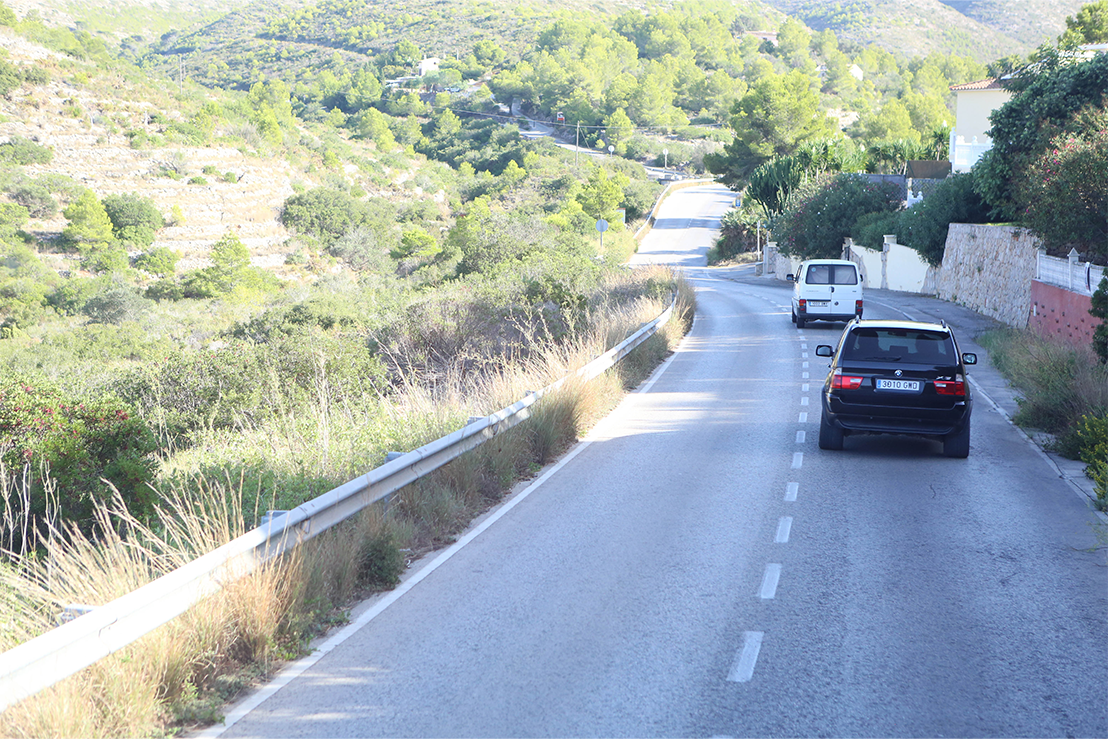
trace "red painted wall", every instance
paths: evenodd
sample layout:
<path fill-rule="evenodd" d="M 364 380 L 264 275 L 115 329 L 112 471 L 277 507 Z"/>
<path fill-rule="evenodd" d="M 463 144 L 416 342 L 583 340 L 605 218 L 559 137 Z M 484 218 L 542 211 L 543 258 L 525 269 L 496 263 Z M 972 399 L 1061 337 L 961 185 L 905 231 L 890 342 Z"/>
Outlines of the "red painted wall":
<path fill-rule="evenodd" d="M 1093 341 L 1093 329 L 1102 321 L 1088 314 L 1091 303 L 1090 297 L 1069 291 L 1063 288 L 1033 280 L 1031 286 L 1031 300 L 1032 306 L 1028 326 L 1044 336 L 1060 338 L 1074 346 L 1087 346 Z"/>

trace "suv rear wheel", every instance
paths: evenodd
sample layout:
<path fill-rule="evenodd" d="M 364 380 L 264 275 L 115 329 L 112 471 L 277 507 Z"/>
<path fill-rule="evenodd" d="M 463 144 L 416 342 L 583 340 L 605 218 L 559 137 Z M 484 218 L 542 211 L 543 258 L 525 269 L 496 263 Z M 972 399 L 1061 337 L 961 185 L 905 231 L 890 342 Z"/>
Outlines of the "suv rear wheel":
<path fill-rule="evenodd" d="M 967 458 L 969 453 L 970 441 L 970 421 L 968 417 L 961 431 L 944 437 L 943 442 L 943 452 L 945 456 L 955 458 Z"/>
<path fill-rule="evenodd" d="M 842 450 L 844 435 L 841 430 L 833 426 L 826 420 L 825 416 L 821 413 L 818 443 L 819 449 L 830 450 Z"/>

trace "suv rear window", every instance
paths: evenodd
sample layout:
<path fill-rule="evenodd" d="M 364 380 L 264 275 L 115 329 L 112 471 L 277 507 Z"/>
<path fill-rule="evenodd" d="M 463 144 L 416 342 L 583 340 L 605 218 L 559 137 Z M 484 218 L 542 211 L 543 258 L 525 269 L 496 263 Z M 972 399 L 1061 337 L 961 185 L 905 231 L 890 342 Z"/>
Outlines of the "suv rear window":
<path fill-rule="evenodd" d="M 844 340 L 843 355 L 847 359 L 866 360 L 901 361 L 932 364 L 950 364 L 957 362 L 955 349 L 952 338 L 948 333 L 933 331 L 910 329 L 879 329 L 863 328 L 851 332 Z"/>
<path fill-rule="evenodd" d="M 804 279 L 807 284 L 822 285 L 855 285 L 858 281 L 856 268 L 852 265 L 809 265 Z"/>

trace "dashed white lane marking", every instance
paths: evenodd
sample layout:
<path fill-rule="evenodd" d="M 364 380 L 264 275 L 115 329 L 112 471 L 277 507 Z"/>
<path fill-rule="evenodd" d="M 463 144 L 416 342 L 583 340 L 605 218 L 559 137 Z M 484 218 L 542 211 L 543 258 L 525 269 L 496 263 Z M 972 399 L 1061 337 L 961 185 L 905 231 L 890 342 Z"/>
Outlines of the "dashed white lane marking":
<path fill-rule="evenodd" d="M 800 404 L 803 406 L 808 406 L 809 404 L 809 398 L 807 397 L 802 397 L 800 400 Z"/>
<path fill-rule="evenodd" d="M 802 391 L 807 393 L 810 389 L 810 384 L 808 383 L 803 383 L 802 386 Z"/>
<path fill-rule="evenodd" d="M 796 444 L 804 443 L 806 434 L 805 431 L 801 430 L 796 432 Z"/>
<path fill-rule="evenodd" d="M 802 375 L 802 379 L 810 379 L 810 377 L 809 372 L 803 372 Z"/>
<path fill-rule="evenodd" d="M 726 679 L 733 682 L 747 682 L 751 680 L 758 657 L 765 632 L 746 631 L 743 635 L 743 648 L 737 656 Z"/>
<path fill-rule="evenodd" d="M 804 369 L 808 369 L 809 367 L 809 362 L 803 362 L 802 364 L 802 368 Z"/>
<path fill-rule="evenodd" d="M 777 563 L 767 564 L 759 594 L 759 597 L 764 600 L 774 598 L 781 574 L 782 565 Z"/>
<path fill-rule="evenodd" d="M 808 349 L 808 345 L 806 342 L 802 342 L 801 345 L 801 349 Z"/>
<path fill-rule="evenodd" d="M 806 423 L 808 415 L 807 412 L 800 412 L 798 418 L 798 423 Z"/>
<path fill-rule="evenodd" d="M 802 467 L 803 459 L 803 452 L 797 452 L 793 454 L 793 458 L 791 468 L 794 469 L 799 469 Z"/>
<path fill-rule="evenodd" d="M 802 359 L 807 359 L 808 357 L 808 352 L 802 352 L 801 357 L 802 355 Z"/>
<path fill-rule="evenodd" d="M 787 543 L 790 535 L 793 518 L 791 517 L 782 517 L 779 522 L 775 537 L 775 543 Z"/>
<path fill-rule="evenodd" d="M 786 491 L 784 499 L 787 502 L 796 502 L 799 488 L 799 482 L 789 482 L 787 485 Z"/>

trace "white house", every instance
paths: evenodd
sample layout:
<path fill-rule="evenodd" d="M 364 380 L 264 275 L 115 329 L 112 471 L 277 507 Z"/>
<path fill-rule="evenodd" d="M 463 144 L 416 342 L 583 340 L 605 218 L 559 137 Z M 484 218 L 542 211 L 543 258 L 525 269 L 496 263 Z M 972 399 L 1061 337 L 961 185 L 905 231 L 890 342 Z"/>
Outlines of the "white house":
<path fill-rule="evenodd" d="M 421 59 L 419 66 L 419 76 L 421 77 L 431 73 L 439 71 L 440 59 L 434 57 Z"/>
<path fill-rule="evenodd" d="M 1008 102 L 1013 94 L 1003 88 L 999 80 L 993 78 L 950 87 L 956 94 L 956 121 L 951 133 L 949 156 L 954 172 L 967 172 L 993 144 L 987 132 L 992 127 L 988 117 L 994 110 Z"/>

